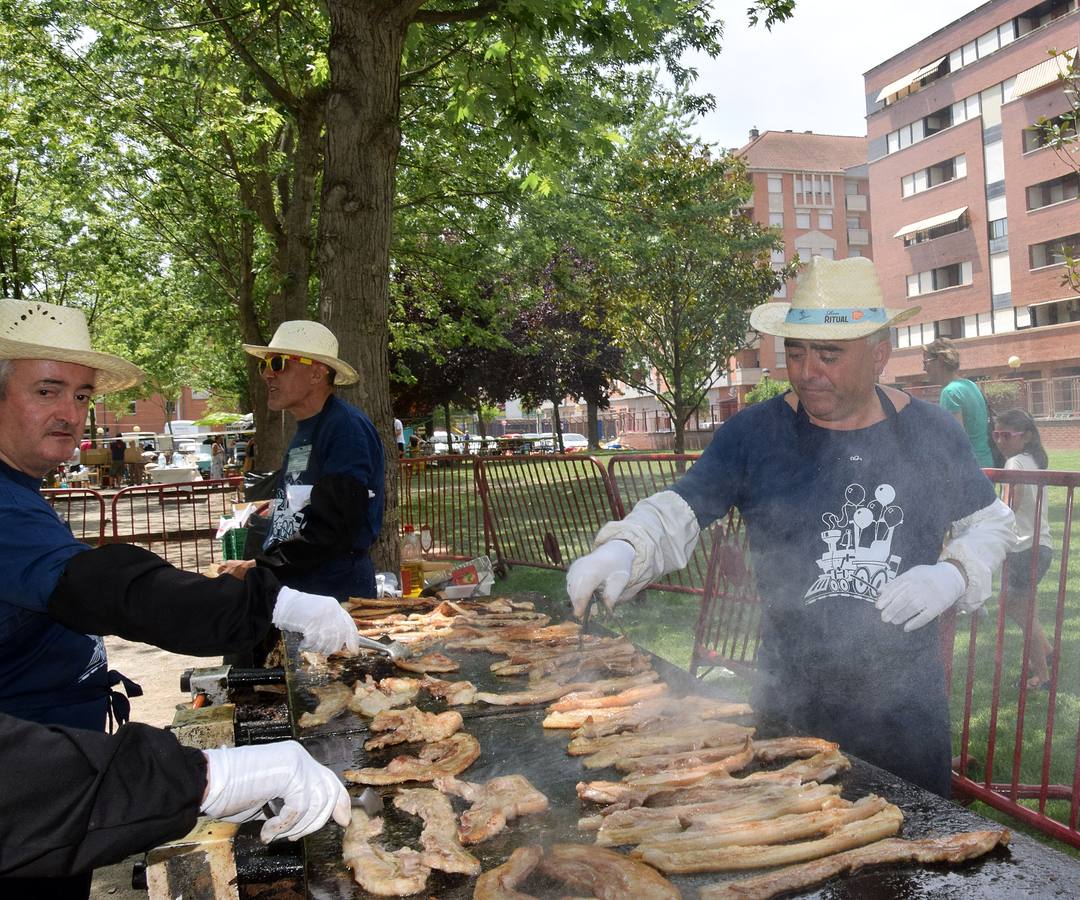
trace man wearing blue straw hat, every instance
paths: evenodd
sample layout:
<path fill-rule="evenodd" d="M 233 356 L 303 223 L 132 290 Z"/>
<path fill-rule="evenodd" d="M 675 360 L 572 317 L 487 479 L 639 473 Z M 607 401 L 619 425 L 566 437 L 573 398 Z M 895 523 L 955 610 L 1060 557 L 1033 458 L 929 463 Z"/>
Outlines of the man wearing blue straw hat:
<path fill-rule="evenodd" d="M 79 542 L 39 492 L 42 477 L 70 456 L 82 432 L 93 396 L 138 385 L 143 372 L 123 359 L 92 349 L 83 311 L 40 302 L 0 300 L 0 573 L 0 801 L 0 896 L 86 898 L 92 869 L 188 832 L 199 814 L 238 822 L 261 817 L 265 802 L 281 797 L 284 806 L 263 825 L 263 839 L 298 838 L 322 826 L 332 816 L 343 825 L 349 821 L 349 799 L 340 780 L 295 742 L 202 751 L 183 747 L 166 731 L 127 723 L 114 735 L 104 735 L 107 712 L 120 713 L 126 701 L 110 690 L 121 678 L 108 670 L 102 634 L 114 634 L 181 653 L 215 655 L 252 647 L 272 625 L 303 634 L 302 646 L 326 653 L 358 649 L 356 626 L 334 599 L 282 587 L 268 570 L 250 572 L 243 580 L 211 579 L 178 570 L 144 548 L 115 543 L 93 549 Z"/>
<path fill-rule="evenodd" d="M 877 383 L 891 354 L 889 328 L 919 312 L 886 308 L 873 264 L 863 257 L 837 261 L 814 258 L 802 275 L 790 304 L 770 302 L 754 309 L 750 323 L 759 332 L 783 337 L 792 391 L 744 410 L 722 425 L 698 462 L 673 486 L 639 502 L 626 518 L 602 527 L 591 553 L 574 562 L 567 574 L 567 589 L 579 614 L 598 588 L 609 607 L 638 593 L 647 584 L 686 565 L 704 528 L 736 506 L 745 521 L 763 613 L 753 700 L 761 734 L 796 731 L 838 741 L 842 748 L 946 797 L 949 793 L 951 746 L 938 618 L 951 607 L 974 611 L 990 594 L 992 576 L 1012 542 L 1012 514 L 979 468 L 963 429 L 939 408 Z"/>

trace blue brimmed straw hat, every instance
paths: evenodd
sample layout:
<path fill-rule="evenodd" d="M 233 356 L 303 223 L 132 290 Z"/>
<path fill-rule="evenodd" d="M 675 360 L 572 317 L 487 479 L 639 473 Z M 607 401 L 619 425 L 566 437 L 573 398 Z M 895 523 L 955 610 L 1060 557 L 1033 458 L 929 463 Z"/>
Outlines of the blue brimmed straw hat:
<path fill-rule="evenodd" d="M 126 389 L 141 383 L 145 376 L 140 368 L 117 356 L 92 350 L 89 331 L 85 315 L 81 309 L 36 301 L 2 300 L 0 304 L 0 359 L 42 359 L 82 365 L 97 370 L 94 393 L 99 394 Z"/>
<path fill-rule="evenodd" d="M 293 320 L 280 323 L 268 346 L 243 344 L 243 348 L 248 354 L 262 358 L 278 354 L 295 356 L 320 362 L 335 372 L 334 385 L 349 385 L 358 382 L 359 376 L 355 369 L 337 356 L 339 349 L 338 340 L 330 330 L 320 323 L 308 320 Z"/>
<path fill-rule="evenodd" d="M 777 336 L 808 340 L 850 340 L 865 336 L 908 319 L 921 311 L 919 306 L 903 309 L 885 308 L 883 294 L 872 261 L 862 256 L 836 261 L 815 255 L 801 274 L 790 303 L 768 302 L 755 308 L 750 317 L 751 327 L 760 332 Z"/>

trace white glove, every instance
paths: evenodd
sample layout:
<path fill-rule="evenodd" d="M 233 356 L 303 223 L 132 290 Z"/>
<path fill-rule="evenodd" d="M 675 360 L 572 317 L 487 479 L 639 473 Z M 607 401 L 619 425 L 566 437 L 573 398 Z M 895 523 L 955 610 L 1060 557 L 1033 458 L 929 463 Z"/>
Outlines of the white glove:
<path fill-rule="evenodd" d="M 272 622 L 278 629 L 299 632 L 304 636 L 299 649 L 328 655 L 337 652 L 344 646 L 349 654 L 354 655 L 359 652 L 358 630 L 352 618 L 333 597 L 302 592 L 283 586 L 278 593 L 273 613 Z"/>
<path fill-rule="evenodd" d="M 602 587 L 602 599 L 610 610 L 618 603 L 625 588 L 630 579 L 635 553 L 633 545 L 624 540 L 610 540 L 592 552 L 574 561 L 567 571 L 566 585 L 575 616 L 581 618 L 594 591 Z"/>
<path fill-rule="evenodd" d="M 295 840 L 322 827 L 331 816 L 342 826 L 348 825 L 351 813 L 350 799 L 345 787 L 334 773 L 317 762 L 295 740 L 271 744 L 204 750 L 207 761 L 207 790 L 200 812 L 213 818 L 240 823 L 260 817 L 265 803 L 276 798 L 284 801 L 281 810 L 263 825 L 260 836 L 267 843 L 279 837 Z"/>
<path fill-rule="evenodd" d="M 908 632 L 924 626 L 955 604 L 964 593 L 967 586 L 963 575 L 956 566 L 948 562 L 940 562 L 933 565 L 921 565 L 913 567 L 885 585 L 880 592 L 875 605 L 882 612 L 881 617 L 885 623 L 905 623 L 904 630 Z"/>

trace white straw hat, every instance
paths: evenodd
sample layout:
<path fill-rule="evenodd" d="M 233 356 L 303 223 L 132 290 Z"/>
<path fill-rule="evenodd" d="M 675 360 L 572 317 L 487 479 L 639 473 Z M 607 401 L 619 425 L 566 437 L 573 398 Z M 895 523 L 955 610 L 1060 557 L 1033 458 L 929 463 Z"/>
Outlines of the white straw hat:
<path fill-rule="evenodd" d="M 810 340 L 849 340 L 865 336 L 914 316 L 921 310 L 918 306 L 905 309 L 886 308 L 881 288 L 872 261 L 862 256 L 836 261 L 815 255 L 801 274 L 790 303 L 768 302 L 757 307 L 751 312 L 750 325 L 757 331 L 782 337 Z"/>
<path fill-rule="evenodd" d="M 328 366 L 335 372 L 334 385 L 347 385 L 355 383 L 360 379 L 358 373 L 348 364 L 338 357 L 338 340 L 328 328 L 317 322 L 306 320 L 294 320 L 280 323 L 268 346 L 244 344 L 243 349 L 251 355 L 262 358 L 276 354 L 285 354 L 315 360 Z"/>
<path fill-rule="evenodd" d="M 141 383 L 145 376 L 141 369 L 120 357 L 92 350 L 86 318 L 81 309 L 34 301 L 4 300 L 0 302 L 0 359 L 43 359 L 82 365 L 98 370 L 94 391 L 98 394 L 126 389 Z"/>

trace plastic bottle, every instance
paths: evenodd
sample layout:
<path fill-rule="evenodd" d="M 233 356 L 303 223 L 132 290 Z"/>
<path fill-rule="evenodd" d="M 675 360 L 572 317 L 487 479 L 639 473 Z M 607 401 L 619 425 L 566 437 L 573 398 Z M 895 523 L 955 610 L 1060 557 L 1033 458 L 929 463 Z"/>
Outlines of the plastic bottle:
<path fill-rule="evenodd" d="M 405 525 L 400 552 L 402 579 L 402 589 L 404 597 L 415 597 L 419 596 L 424 586 L 424 571 L 422 559 L 422 552 L 419 534 L 415 531 L 412 525 Z"/>
<path fill-rule="evenodd" d="M 157 464 L 159 468 L 166 468 L 166 459 L 164 453 L 158 453 Z"/>

